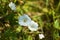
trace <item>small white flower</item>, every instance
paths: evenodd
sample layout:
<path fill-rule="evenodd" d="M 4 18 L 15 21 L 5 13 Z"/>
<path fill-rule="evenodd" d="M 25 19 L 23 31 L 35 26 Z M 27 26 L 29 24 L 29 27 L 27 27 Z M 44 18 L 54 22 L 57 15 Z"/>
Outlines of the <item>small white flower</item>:
<path fill-rule="evenodd" d="M 11 3 L 10 1 L 9 6 L 12 10 L 16 10 L 16 6 L 12 1 Z"/>
<path fill-rule="evenodd" d="M 28 26 L 28 29 L 32 31 L 37 31 L 38 29 L 38 24 L 35 22 L 33 21 L 32 20 Z"/>
<path fill-rule="evenodd" d="M 44 35 L 43 34 L 39 34 L 39 38 L 42 39 L 44 38 Z"/>
<path fill-rule="evenodd" d="M 31 21 L 30 17 L 28 15 L 24 14 L 25 15 L 20 16 L 18 20 L 19 20 L 19 24 L 22 26 L 28 26 L 28 25 Z"/>

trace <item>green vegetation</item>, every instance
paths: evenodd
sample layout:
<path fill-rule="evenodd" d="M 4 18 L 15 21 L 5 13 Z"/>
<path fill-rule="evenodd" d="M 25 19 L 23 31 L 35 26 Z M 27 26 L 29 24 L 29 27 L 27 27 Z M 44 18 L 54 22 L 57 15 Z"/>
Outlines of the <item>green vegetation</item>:
<path fill-rule="evenodd" d="M 60 40 L 60 0 L 0 0 L 0 40 Z M 33 32 L 30 31 L 27 27 L 19 25 L 18 20 L 19 16 L 22 16 L 23 14 L 27 14 L 32 20 L 38 23 L 38 25 L 39 29 L 37 31 Z M 11 10 L 10 6 L 9 8 L 9 3 L 12 2 L 16 5 L 16 10 L 14 11 L 15 10 Z M 43 33 L 45 37 L 46 38 L 40 39 L 39 38 L 39 34 L 42 33 Z"/>

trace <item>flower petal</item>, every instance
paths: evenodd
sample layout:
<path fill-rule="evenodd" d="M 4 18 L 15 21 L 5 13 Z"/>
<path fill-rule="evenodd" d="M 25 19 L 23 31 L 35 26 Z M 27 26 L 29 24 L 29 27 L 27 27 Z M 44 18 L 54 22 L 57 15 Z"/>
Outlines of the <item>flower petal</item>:
<path fill-rule="evenodd" d="M 19 20 L 19 24 L 22 26 L 28 26 L 28 25 L 31 21 L 30 17 L 28 15 L 24 14 L 25 15 L 20 16 L 18 20 Z"/>
<path fill-rule="evenodd" d="M 32 21 L 31 22 L 28 26 L 29 30 L 33 31 L 37 31 L 38 29 L 38 24 L 36 22 Z"/>
<path fill-rule="evenodd" d="M 44 38 L 44 35 L 43 34 L 39 34 L 39 38 L 42 39 Z"/>
<path fill-rule="evenodd" d="M 12 10 L 16 10 L 16 6 L 12 1 L 11 3 L 10 1 L 9 6 Z"/>

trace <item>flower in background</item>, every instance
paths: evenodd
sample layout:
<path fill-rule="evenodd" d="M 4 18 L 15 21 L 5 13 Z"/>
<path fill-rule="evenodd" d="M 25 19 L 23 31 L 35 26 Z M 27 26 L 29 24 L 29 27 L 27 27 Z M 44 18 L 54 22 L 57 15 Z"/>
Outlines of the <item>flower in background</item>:
<path fill-rule="evenodd" d="M 16 6 L 12 1 L 11 3 L 10 1 L 9 6 L 12 10 L 16 10 Z"/>
<path fill-rule="evenodd" d="M 43 34 L 39 34 L 39 38 L 42 39 L 44 38 L 44 35 Z"/>
<path fill-rule="evenodd" d="M 30 17 L 28 15 L 24 14 L 25 15 L 20 16 L 18 20 L 19 20 L 19 24 L 22 26 L 28 26 L 28 25 L 31 21 Z"/>
<path fill-rule="evenodd" d="M 32 20 L 28 26 L 28 29 L 32 31 L 37 31 L 38 29 L 38 24 L 35 22 L 33 21 Z"/>

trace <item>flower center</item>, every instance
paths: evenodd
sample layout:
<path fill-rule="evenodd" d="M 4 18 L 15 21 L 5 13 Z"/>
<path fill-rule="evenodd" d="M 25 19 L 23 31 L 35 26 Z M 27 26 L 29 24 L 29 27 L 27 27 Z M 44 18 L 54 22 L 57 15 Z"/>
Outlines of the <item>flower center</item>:
<path fill-rule="evenodd" d="M 32 28 L 34 28 L 34 25 L 31 25 Z"/>
<path fill-rule="evenodd" d="M 25 19 L 22 21 L 26 22 L 28 20 Z"/>

